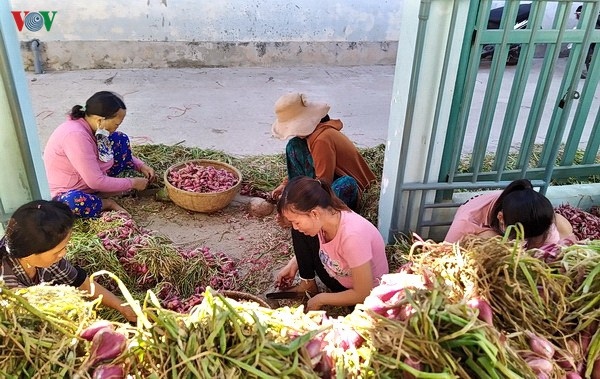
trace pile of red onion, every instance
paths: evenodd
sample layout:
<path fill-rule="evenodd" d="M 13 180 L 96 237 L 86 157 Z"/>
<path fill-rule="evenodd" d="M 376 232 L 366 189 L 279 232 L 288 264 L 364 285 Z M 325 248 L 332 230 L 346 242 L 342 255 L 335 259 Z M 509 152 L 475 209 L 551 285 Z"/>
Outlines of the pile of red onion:
<path fill-rule="evenodd" d="M 231 172 L 225 169 L 220 169 L 213 166 L 204 166 L 195 162 L 188 162 L 183 165 L 170 171 L 167 176 L 169 183 L 175 187 L 187 191 L 201 193 L 222 192 L 235 186 L 239 179 Z"/>

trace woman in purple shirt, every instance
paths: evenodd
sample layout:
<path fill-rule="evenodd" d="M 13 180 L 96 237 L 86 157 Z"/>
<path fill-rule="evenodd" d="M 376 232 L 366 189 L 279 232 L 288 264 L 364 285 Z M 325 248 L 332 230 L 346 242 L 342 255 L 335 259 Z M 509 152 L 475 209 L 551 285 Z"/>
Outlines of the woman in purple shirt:
<path fill-rule="evenodd" d="M 123 133 L 116 131 L 126 115 L 126 107 L 122 99 L 117 94 L 107 91 L 94 93 L 87 101 L 85 107 L 76 104 L 72 109 L 67 120 L 52 133 L 44 150 L 44 162 L 52 198 L 68 205 L 78 217 L 96 217 L 102 210 L 125 210 L 109 197 L 133 190 L 144 190 L 149 182 L 155 179 L 155 173 L 153 169 L 132 155 L 129 138 Z M 126 169 L 133 169 L 141 173 L 144 177 L 124 178 L 115 177 Z"/>

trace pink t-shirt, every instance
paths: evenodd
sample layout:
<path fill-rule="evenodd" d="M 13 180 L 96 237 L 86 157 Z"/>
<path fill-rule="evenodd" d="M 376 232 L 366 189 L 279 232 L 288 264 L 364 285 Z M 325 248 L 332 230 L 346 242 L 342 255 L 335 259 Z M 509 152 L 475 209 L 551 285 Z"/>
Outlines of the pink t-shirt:
<path fill-rule="evenodd" d="M 108 193 L 126 191 L 132 189 L 132 180 L 128 178 L 116 178 L 107 176 L 106 172 L 112 167 L 114 161 L 103 162 L 98 159 L 98 149 L 95 138 L 87 122 L 83 119 L 73 120 L 69 119 L 57 127 L 50 137 L 45 147 L 43 156 L 46 173 L 52 197 L 73 189 L 89 193 L 104 192 Z M 137 170 L 144 163 L 134 157 L 134 165 Z"/>
<path fill-rule="evenodd" d="M 349 211 L 342 211 L 340 222 L 336 235 L 331 241 L 325 243 L 322 233 L 319 233 L 320 249 L 319 254 L 325 268 L 329 274 L 347 288 L 353 288 L 351 269 L 362 265 L 370 261 L 375 286 L 379 284 L 380 277 L 389 272 L 384 240 L 376 227 L 370 222 L 356 213 Z"/>
<path fill-rule="evenodd" d="M 477 235 L 483 232 L 493 230 L 489 225 L 489 216 L 494 204 L 503 191 L 495 191 L 473 197 L 463 204 L 458 208 L 450 227 L 444 241 L 455 243 L 467 235 Z M 557 243 L 560 239 L 558 231 L 555 224 L 553 223 L 544 244 L 553 243 Z"/>

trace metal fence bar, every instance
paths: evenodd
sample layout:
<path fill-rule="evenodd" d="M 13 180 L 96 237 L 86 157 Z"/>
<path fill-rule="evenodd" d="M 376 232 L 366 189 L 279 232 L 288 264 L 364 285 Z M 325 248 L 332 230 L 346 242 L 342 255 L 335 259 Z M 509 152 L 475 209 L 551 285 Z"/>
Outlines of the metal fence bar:
<path fill-rule="evenodd" d="M 487 152 L 488 143 L 496 109 L 493 105 L 497 104 L 498 99 L 501 89 L 502 82 L 508 54 L 509 36 L 513 26 L 507 27 L 507 20 L 515 20 L 520 2 L 510 2 L 503 12 L 500 27 L 503 31 L 501 44 L 495 48 L 487 86 L 482 105 L 482 109 L 475 138 L 474 146 L 472 154 L 471 169 L 473 174 L 472 181 L 477 181 L 477 177 L 482 167 Z M 483 48 L 482 44 L 479 48 Z"/>
<path fill-rule="evenodd" d="M 472 190 L 477 190 L 495 188 L 503 188 L 510 184 L 512 180 L 508 181 L 502 181 L 498 182 L 494 181 L 482 181 L 475 183 L 467 182 L 445 183 L 404 183 L 403 192 L 408 192 L 430 190 L 453 190 L 457 189 Z M 534 180 L 536 179 L 530 181 L 534 187 L 540 187 L 546 185 L 546 182 L 542 180 Z"/>
<path fill-rule="evenodd" d="M 590 75 L 589 79 L 585 81 L 581 94 L 582 101 L 579 102 L 568 136 L 560 164 L 565 166 L 573 164 L 577 153 L 585 126 L 586 117 L 590 109 L 594 94 L 599 81 Z M 596 3 L 589 11 L 589 5 L 584 8 L 579 24 L 581 27 L 585 26 L 585 32 L 582 44 L 584 53 L 577 60 L 578 67 L 581 67 L 582 60 L 587 53 L 592 34 L 595 30 L 598 11 L 599 11 L 600 4 Z M 598 59 L 598 49 L 595 49 L 595 60 Z M 579 72 L 577 71 L 573 74 L 578 78 Z M 597 65 L 596 60 L 593 64 Z"/>
<path fill-rule="evenodd" d="M 6 211 L 3 204 L 2 199 L 0 199 L 0 232 L 5 228 L 6 224 L 6 223 L 10 217 L 6 212 Z"/>
<path fill-rule="evenodd" d="M 589 140 L 584 154 L 582 159 L 582 163 L 587 164 L 591 164 L 595 163 L 600 150 L 600 111 L 598 111 Z M 598 60 L 595 66 L 600 69 L 600 64 Z"/>
<path fill-rule="evenodd" d="M 530 169 L 529 165 L 530 159 L 533 154 L 535 144 L 535 140 L 538 133 L 544 109 L 552 83 L 553 76 L 556 68 L 556 63 L 560 53 L 559 47 L 562 42 L 562 37 L 564 33 L 564 27 L 562 27 L 557 37 L 556 43 L 546 44 L 546 52 L 536 86 L 535 93 L 526 126 L 521 150 L 517 161 L 517 165 L 521 170 L 521 177 L 525 177 Z M 560 12 L 555 15 L 553 23 L 554 28 L 564 23 L 564 16 Z M 557 100 L 554 109 L 556 109 L 559 103 Z M 546 166 L 542 163 L 540 167 Z"/>
<path fill-rule="evenodd" d="M 590 110 L 595 91 L 598 85 L 598 81 L 594 82 L 588 79 L 585 83 L 581 92 L 581 98 L 583 99 L 578 105 L 565 145 L 561 161 L 558 163 L 563 166 L 569 166 L 574 164 L 575 160 L 586 124 L 587 115 Z M 595 136 L 595 132 L 593 131 L 590 136 L 593 140 Z M 587 147 L 584 156 L 587 156 L 589 147 Z M 592 161 L 586 163 L 594 163 Z"/>
<path fill-rule="evenodd" d="M 561 139 L 565 126 L 571 105 L 574 91 L 579 78 L 578 70 L 582 63 L 584 56 L 575 54 L 567 57 L 567 65 L 563 79 L 560 86 L 559 93 L 562 97 L 556 99 L 552 117 L 548 129 L 545 141 L 553 141 L 553 143 L 545 143 L 542 149 L 539 164 L 541 166 L 550 167 L 554 166 L 556 157 L 561 143 Z M 565 4 L 559 2 L 557 16 L 558 25 L 554 26 L 560 31 L 558 39 L 557 45 L 561 44 L 566 27 L 566 22 L 570 14 Z M 577 70 L 577 78 L 573 77 Z M 558 59 L 558 51 L 556 57 Z"/>
<path fill-rule="evenodd" d="M 527 85 L 527 79 L 531 70 L 532 65 L 535 52 L 535 44 L 536 38 L 540 30 L 546 6 L 546 1 L 541 1 L 532 4 L 532 12 L 529 18 L 530 22 L 528 25 L 529 35 L 529 42 L 521 47 L 518 65 L 510 95 L 499 141 L 493 169 L 497 172 L 495 180 L 500 181 L 504 172 L 511 148 L 515 132 L 516 125 L 525 90 Z"/>
<path fill-rule="evenodd" d="M 568 58 L 566 71 L 561 84 L 560 94 L 565 93 L 563 99 L 557 99 L 557 103 L 553 115 L 546 139 L 546 141 L 553 141 L 543 145 L 540 163 L 546 167 L 546 175 L 545 180 L 549 183 L 552 178 L 553 172 L 562 142 L 562 137 L 566 128 L 572 103 L 579 78 L 579 68 L 583 62 L 584 57 L 581 53 L 579 56 L 571 56 Z M 559 3 L 559 9 L 558 13 L 562 16 L 562 21 L 559 30 L 564 33 L 566 22 L 568 15 L 566 4 Z M 545 193 L 548 187 L 543 187 L 540 192 Z M 559 42 L 562 41 L 561 35 L 559 35 Z M 584 38 L 589 38 L 589 34 L 588 34 Z"/>
<path fill-rule="evenodd" d="M 597 161 L 600 150 L 600 110 L 598 110 L 590 135 L 590 138 L 587 145 L 582 159 L 582 163 L 587 164 L 592 164 Z M 595 86 L 594 87 L 594 91 L 598 87 L 600 79 L 600 44 L 596 45 L 594 54 L 592 58 L 592 64 L 588 73 L 588 77 L 585 85 Z M 600 30 L 595 30 L 595 34 L 599 34 Z M 596 35 L 596 40 L 600 42 L 600 38 Z M 597 1 L 596 3 L 596 8 L 600 5 Z M 583 107 L 583 103 L 579 106 Z M 586 101 L 585 97 L 583 101 Z M 582 113 L 587 113 L 587 111 Z"/>
<path fill-rule="evenodd" d="M 554 179 L 600 175 L 600 163 L 596 163 L 600 146 L 600 111 L 596 112 L 594 122 L 581 163 L 579 146 L 593 116 L 589 113 L 595 103 L 594 94 L 600 84 L 600 48 L 596 51 L 585 83 L 579 80 L 579 68 L 584 58 L 583 50 L 600 35 L 589 25 L 582 30 L 567 28 L 567 21 L 573 17 L 574 2 L 569 0 L 538 0 L 532 2 L 527 29 L 515 31 L 512 27 L 521 1 L 506 0 L 499 29 L 489 30 L 487 26 L 492 0 L 470 0 L 471 13 L 467 16 L 466 29 L 455 85 L 439 173 L 436 180 L 430 171 L 435 161 L 434 144 L 439 133 L 441 94 L 447 72 L 443 70 L 429 142 L 426 170 L 416 182 L 403 182 L 397 190 L 398 206 L 406 206 L 412 210 L 412 214 L 406 213 L 402 216 L 404 232 L 415 231 L 420 233 L 427 228 L 444 226 L 450 223 L 438 210 L 455 209 L 461 205 L 451 201 L 455 190 L 478 192 L 504 188 L 515 179 L 528 178 L 543 194 Z M 480 113 L 472 115 L 472 99 L 480 68 L 482 46 L 494 44 L 494 51 Z M 510 85 L 506 110 L 502 116 L 500 135 L 497 148 L 488 152 L 492 125 L 498 125 L 500 114 L 495 108 L 503 86 Z M 460 172 L 464 150 L 466 133 L 474 122 L 477 126 L 468 172 Z M 505 68 L 509 48 L 515 44 L 522 44 L 513 81 L 507 84 Z M 535 60 L 536 48 L 545 46 L 545 52 L 531 98 L 527 83 Z M 520 118 L 527 114 L 522 137 L 516 166 L 508 165 Z M 562 45 L 569 42 L 573 44 L 564 74 L 558 63 Z M 541 26 L 551 2 L 556 10 L 551 28 L 544 30 Z M 531 159 L 537 149 L 536 138 L 545 138 L 541 159 L 532 168 Z M 600 8 L 600 0 L 583 0 L 585 9 L 595 15 Z M 571 113 L 574 99 L 567 97 L 561 102 L 563 94 L 570 96 L 579 88 L 582 96 L 575 113 Z M 496 155 L 491 171 L 484 167 L 484 161 L 490 153 Z M 555 163 L 563 146 L 563 135 L 568 135 L 560 166 Z M 544 112 L 551 113 L 549 124 L 541 126 Z M 530 110 L 520 111 L 526 92 Z M 404 135 L 403 143 L 411 144 L 410 133 Z M 442 64 L 448 68 L 448 48 Z M 453 9 L 451 25 L 456 18 L 456 2 Z M 546 136 L 540 135 L 542 128 L 549 127 Z M 452 42 L 449 38 L 445 43 L 450 46 Z M 558 86 L 560 95 L 554 94 Z M 396 223 L 397 231 L 401 225 Z"/>
<path fill-rule="evenodd" d="M 585 177 L 595 175 L 600 175 L 600 164 L 596 163 L 597 164 L 582 164 L 570 166 L 557 166 L 553 167 L 553 179 L 563 179 L 571 177 Z M 524 177 L 521 170 L 506 170 L 503 175 L 503 180 L 514 180 L 522 178 L 535 179 L 543 179 L 546 175 L 546 167 L 538 167 L 528 169 Z M 462 173 L 456 175 L 455 180 L 456 183 L 465 182 L 471 182 L 471 173 Z M 496 176 L 496 172 L 488 172 L 479 174 L 479 179 L 485 181 L 494 180 Z"/>
<path fill-rule="evenodd" d="M 459 165 L 466 132 L 472 99 L 471 95 L 474 90 L 478 72 L 481 52 L 479 48 L 482 32 L 487 26 L 487 17 L 483 14 L 489 14 L 491 7 L 491 0 L 482 0 L 479 6 L 478 18 L 467 23 L 467 27 L 476 25 L 478 32 L 474 34 L 474 38 L 471 46 L 465 78 L 457 78 L 457 86 L 460 86 L 461 94 L 464 94 L 458 103 L 453 102 L 453 106 L 457 107 L 458 111 L 455 115 L 451 114 L 448 132 L 456 137 L 452 139 L 455 142 L 450 144 L 448 138 L 446 141 L 443 154 L 443 161 L 448 161 L 449 165 L 443 165 L 441 175 L 444 175 L 447 171 L 447 178 L 439 178 L 452 184 L 458 165 Z M 478 4 L 478 0 L 472 0 L 472 7 Z M 477 61 L 477 65 L 472 63 Z M 463 44 L 463 48 L 467 47 Z"/>
<path fill-rule="evenodd" d="M 408 193 L 408 197 L 406 205 L 406 209 L 411 210 L 409 209 L 413 209 L 413 206 L 415 202 L 415 197 L 417 193 L 417 191 L 409 191 Z M 411 225 L 411 220 L 412 216 L 411 212 L 406 212 L 404 223 L 404 225 Z M 417 226 L 416 231 L 421 234 L 419 225 L 417 222 Z"/>

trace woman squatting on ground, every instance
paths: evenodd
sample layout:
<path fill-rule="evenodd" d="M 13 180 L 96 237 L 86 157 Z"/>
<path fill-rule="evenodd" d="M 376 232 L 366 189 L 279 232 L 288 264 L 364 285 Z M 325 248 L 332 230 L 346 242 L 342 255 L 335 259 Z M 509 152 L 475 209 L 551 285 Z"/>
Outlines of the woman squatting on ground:
<path fill-rule="evenodd" d="M 84 270 L 71 264 L 64 258 L 71 235 L 75 217 L 70 209 L 66 204 L 56 201 L 36 200 L 23 205 L 17 209 L 8 221 L 5 235 L 0 241 L 0 276 L 5 285 L 10 288 L 21 288 L 46 283 L 58 285 L 62 284 L 76 287 L 83 291 L 89 292 L 94 299 L 102 295 L 102 304 L 118 311 L 128 320 L 133 322 L 137 319 L 135 312 L 118 297 L 96 282 L 92 285 L 89 278 Z"/>
<path fill-rule="evenodd" d="M 330 106 L 323 102 L 309 101 L 306 95 L 298 92 L 291 92 L 281 96 L 275 103 L 275 111 L 276 119 L 272 126 L 272 134 L 276 137 L 284 140 L 291 137 L 286 146 L 287 176 L 278 187 L 272 191 L 272 196 L 275 200 L 279 199 L 288 182 L 294 178 L 301 176 L 319 179 L 330 184 L 334 195 L 353 210 L 357 210 L 361 195 L 376 178 L 366 162 L 350 139 L 341 132 L 344 123 L 338 119 L 331 119 L 329 115 Z M 319 260 L 313 260 L 306 257 L 318 257 L 320 244 L 317 235 L 308 235 L 292 228 L 291 235 L 295 255 L 282 270 L 278 276 L 287 280 L 278 280 L 278 284 L 282 289 L 290 284 L 294 277 L 283 273 L 297 272 L 298 258 L 308 276 L 303 278 L 313 278 L 315 273 L 323 272 L 323 267 Z M 284 290 L 313 293 L 318 290 L 315 281 L 301 281 L 299 285 Z M 334 282 L 325 283 L 330 289 L 340 291 L 345 290 L 344 286 L 339 286 Z"/>
<path fill-rule="evenodd" d="M 542 194 L 534 190 L 530 181 L 526 179 L 520 179 L 512 182 L 502 191 L 495 191 L 476 196 L 472 198 L 459 207 L 445 238 L 446 242 L 456 242 L 471 235 L 483 238 L 490 238 L 504 234 L 509 226 L 521 223 L 528 248 L 538 248 L 545 245 L 576 241 L 572 226 L 566 218 L 556 213 L 550 201 Z M 516 233 L 510 234 L 514 238 Z"/>
<path fill-rule="evenodd" d="M 125 211 L 111 196 L 121 195 L 132 190 L 144 190 L 155 178 L 155 171 L 139 159 L 132 155 L 129 138 L 126 134 L 116 131 L 126 116 L 126 107 L 120 96 L 110 91 L 102 91 L 94 94 L 86 102 L 85 108 L 78 104 L 72 108 L 67 121 L 60 125 L 51 135 L 44 150 L 44 163 L 52 198 L 67 204 L 77 217 L 97 217 L 101 211 L 111 210 Z M 126 170 L 135 170 L 141 173 L 144 177 L 115 177 Z"/>
<path fill-rule="evenodd" d="M 290 222 L 294 230 L 318 239 L 319 246 L 316 250 L 296 251 L 295 256 L 277 275 L 276 281 L 279 286 L 292 280 L 299 272 L 301 289 L 311 293 L 306 310 L 320 310 L 324 305 L 339 306 L 352 306 L 362 302 L 369 295 L 372 288 L 378 285 L 382 275 L 389 273 L 384 241 L 378 230 L 372 223 L 353 211 L 333 193 L 332 189 L 326 182 L 300 175 L 290 180 L 286 186 L 277 205 L 278 214 Z M 316 274 L 331 292 L 318 293 L 318 287 L 315 280 Z"/>

